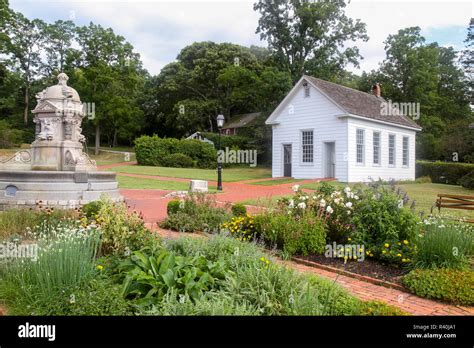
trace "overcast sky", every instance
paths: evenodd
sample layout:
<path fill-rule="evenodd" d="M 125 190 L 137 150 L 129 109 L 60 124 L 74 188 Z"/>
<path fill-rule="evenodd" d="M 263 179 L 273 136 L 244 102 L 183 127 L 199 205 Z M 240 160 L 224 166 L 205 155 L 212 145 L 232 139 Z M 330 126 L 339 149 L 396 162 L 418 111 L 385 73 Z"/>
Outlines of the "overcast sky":
<path fill-rule="evenodd" d="M 60 19 L 66 20 L 71 19 L 78 25 L 85 25 L 91 21 L 106 27 L 111 27 L 117 33 L 125 37 L 141 55 L 145 67 L 153 74 L 158 74 L 162 67 L 175 59 L 180 50 L 187 45 L 197 41 L 230 42 L 247 46 L 254 45 L 266 46 L 255 33 L 259 16 L 253 9 L 254 0 L 223 0 L 217 1 L 177 0 L 173 1 L 151 0 L 144 1 L 106 0 L 10 0 L 10 6 L 16 11 L 20 11 L 29 18 L 39 18 L 50 23 Z M 383 42 L 389 34 L 396 33 L 398 29 L 413 26 L 419 26 L 428 42 L 436 41 L 443 46 L 452 46 L 456 49 L 463 49 L 470 17 L 474 17 L 473 2 L 469 0 L 455 1 L 383 1 L 353 0 L 346 8 L 347 14 L 353 18 L 358 18 L 367 24 L 367 31 L 370 39 L 367 43 L 359 42 L 357 44 L 364 59 L 360 62 L 360 69 L 348 68 L 356 73 L 377 68 L 378 64 L 385 56 Z"/>

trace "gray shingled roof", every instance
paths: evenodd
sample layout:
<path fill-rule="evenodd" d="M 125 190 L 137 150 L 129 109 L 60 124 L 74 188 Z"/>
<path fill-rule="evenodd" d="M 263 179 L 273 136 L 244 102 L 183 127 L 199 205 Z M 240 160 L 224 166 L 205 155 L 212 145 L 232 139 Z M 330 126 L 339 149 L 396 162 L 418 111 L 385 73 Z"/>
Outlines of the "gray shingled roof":
<path fill-rule="evenodd" d="M 403 115 L 395 115 L 387 116 L 381 114 L 381 103 L 388 102 L 381 97 L 378 97 L 372 94 L 367 93 L 320 79 L 305 75 L 304 77 L 318 88 L 347 112 L 351 114 L 367 118 L 420 129 L 422 128 L 410 118 Z"/>
<path fill-rule="evenodd" d="M 239 128 L 243 127 L 247 127 L 262 113 L 258 112 L 254 112 L 256 113 L 250 113 L 246 114 L 236 115 L 231 118 L 228 123 L 223 125 L 222 129 Z"/>

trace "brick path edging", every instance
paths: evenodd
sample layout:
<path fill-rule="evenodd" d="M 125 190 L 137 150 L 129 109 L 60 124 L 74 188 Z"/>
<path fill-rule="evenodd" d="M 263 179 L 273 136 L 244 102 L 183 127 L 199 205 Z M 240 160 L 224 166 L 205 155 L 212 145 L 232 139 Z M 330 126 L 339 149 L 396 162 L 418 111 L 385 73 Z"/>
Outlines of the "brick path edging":
<path fill-rule="evenodd" d="M 296 257 L 292 257 L 292 260 L 297 263 L 307 265 L 307 266 L 319 268 L 328 271 L 343 275 L 367 282 L 377 285 L 406 292 L 409 291 L 404 286 L 394 283 L 379 279 L 367 276 L 362 275 L 352 272 L 333 267 L 321 264 L 308 260 L 301 259 Z"/>

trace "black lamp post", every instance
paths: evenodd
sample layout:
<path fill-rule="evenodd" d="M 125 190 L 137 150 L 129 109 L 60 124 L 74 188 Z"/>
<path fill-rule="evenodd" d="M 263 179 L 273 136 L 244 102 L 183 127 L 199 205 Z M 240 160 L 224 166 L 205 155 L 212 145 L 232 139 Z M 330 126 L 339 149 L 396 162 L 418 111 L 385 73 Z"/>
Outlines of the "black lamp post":
<path fill-rule="evenodd" d="M 218 155 L 217 165 L 218 179 L 217 189 L 218 191 L 222 191 L 222 163 L 220 159 L 220 156 Z M 223 115 L 219 114 L 217 117 L 217 126 L 219 131 L 219 135 L 218 148 L 220 154 L 221 146 L 221 128 L 223 127 L 225 119 Z"/>

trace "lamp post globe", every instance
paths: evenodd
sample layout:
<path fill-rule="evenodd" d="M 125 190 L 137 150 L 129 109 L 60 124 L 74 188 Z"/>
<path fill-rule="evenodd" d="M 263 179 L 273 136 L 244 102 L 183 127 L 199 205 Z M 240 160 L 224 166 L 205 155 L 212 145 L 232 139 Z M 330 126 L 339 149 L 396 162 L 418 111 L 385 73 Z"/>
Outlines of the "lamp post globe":
<path fill-rule="evenodd" d="M 222 191 L 222 165 L 221 158 L 218 154 L 217 161 L 217 166 L 218 178 L 217 189 L 218 191 Z M 224 116 L 221 114 L 219 114 L 216 120 L 219 133 L 218 150 L 220 154 L 221 148 L 221 128 L 223 127 L 225 120 Z"/>

